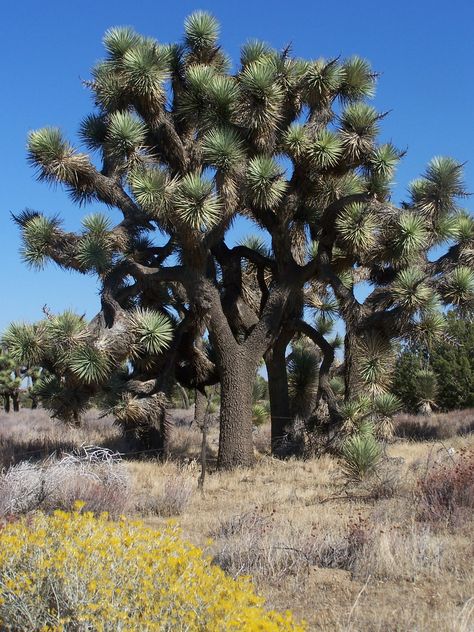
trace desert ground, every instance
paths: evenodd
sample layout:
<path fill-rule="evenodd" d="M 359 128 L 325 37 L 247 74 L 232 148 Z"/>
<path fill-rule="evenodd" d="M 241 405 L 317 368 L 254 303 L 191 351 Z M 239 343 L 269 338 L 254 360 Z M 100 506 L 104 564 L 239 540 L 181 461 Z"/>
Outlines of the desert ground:
<path fill-rule="evenodd" d="M 170 519 L 179 524 L 185 538 L 204 548 L 231 576 L 250 575 L 271 609 L 291 609 L 298 618 L 306 620 L 310 631 L 413 632 L 469 632 L 474 630 L 474 457 L 474 410 L 424 418 L 401 416 L 395 422 L 396 436 L 387 444 L 385 457 L 377 475 L 360 483 L 348 482 L 336 457 L 279 460 L 268 455 L 269 427 L 255 429 L 256 468 L 217 473 L 214 463 L 217 446 L 217 427 L 213 424 L 209 437 L 209 464 L 202 491 L 198 488 L 201 433 L 192 424 L 192 411 L 172 411 L 174 422 L 171 457 L 163 463 L 144 454 L 127 454 L 127 448 L 112 420 L 90 410 L 81 428 L 72 428 L 53 422 L 43 410 L 21 410 L 18 414 L 0 415 L 0 452 L 3 467 L 2 482 L 4 499 L 21 478 L 21 463 L 27 461 L 30 469 L 61 471 L 60 494 L 48 504 L 66 507 L 79 497 L 89 503 L 91 509 L 141 518 L 158 529 Z M 108 465 L 107 479 L 100 472 L 103 465 L 91 463 L 90 468 L 99 468 L 94 476 L 88 476 L 84 464 L 53 468 L 71 454 L 81 455 L 81 446 L 104 446 L 123 455 Z M 45 497 L 31 501 L 47 504 Z M 110 470 L 119 473 L 110 479 Z"/>

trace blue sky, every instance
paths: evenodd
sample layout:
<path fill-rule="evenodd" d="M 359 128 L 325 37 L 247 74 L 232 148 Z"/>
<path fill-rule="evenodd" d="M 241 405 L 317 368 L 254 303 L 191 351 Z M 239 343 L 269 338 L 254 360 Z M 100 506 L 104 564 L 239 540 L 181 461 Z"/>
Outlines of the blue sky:
<path fill-rule="evenodd" d="M 41 317 L 41 308 L 45 303 L 55 312 L 69 307 L 93 317 L 99 304 L 94 278 L 66 272 L 51 266 L 40 272 L 28 269 L 20 260 L 18 232 L 8 216 L 27 207 L 62 216 L 68 229 L 78 228 L 82 215 L 99 208 L 98 203 L 85 210 L 75 207 L 61 189 L 37 182 L 26 160 L 25 142 L 28 131 L 47 125 L 59 125 L 74 143 L 77 139 L 78 122 L 92 109 L 89 93 L 80 82 L 89 77 L 90 66 L 102 56 L 101 38 L 107 28 L 114 25 L 128 25 L 163 42 L 181 39 L 183 19 L 195 9 L 211 10 L 221 22 L 223 46 L 237 62 L 240 44 L 251 38 L 261 38 L 280 49 L 292 42 L 295 54 L 309 58 L 358 55 L 368 58 L 380 75 L 374 106 L 382 111 L 392 110 L 383 123 L 381 138 L 409 151 L 398 171 L 395 202 L 404 197 L 407 184 L 421 173 L 433 155 L 450 155 L 466 163 L 466 179 L 469 190 L 474 191 L 474 166 L 472 159 L 474 144 L 474 52 L 473 41 L 474 6 L 469 0 L 435 3 L 428 0 L 370 1 L 327 3 L 305 0 L 282 1 L 244 0 L 232 3 L 214 0 L 145 1 L 135 2 L 115 1 L 77 2 L 26 0 L 10 4 L 2 12 L 2 152 L 0 203 L 1 286 L 3 298 L 0 313 L 0 331 L 12 320 L 34 320 Z M 234 237 L 247 229 L 238 224 Z"/>

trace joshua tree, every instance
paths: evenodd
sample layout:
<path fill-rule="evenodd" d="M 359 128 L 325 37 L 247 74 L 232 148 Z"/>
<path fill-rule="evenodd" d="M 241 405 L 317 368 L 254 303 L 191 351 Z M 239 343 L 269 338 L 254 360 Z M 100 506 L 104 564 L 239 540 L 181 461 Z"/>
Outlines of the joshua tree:
<path fill-rule="evenodd" d="M 13 404 L 13 412 L 19 412 L 19 398 L 21 382 L 21 377 L 20 370 L 15 362 L 8 354 L 2 353 L 0 356 L 0 394 L 3 398 L 4 408 L 5 412 L 10 412 L 11 408 L 11 404 Z"/>
<path fill-rule="evenodd" d="M 87 215 L 81 234 L 65 233 L 58 219 L 27 211 L 16 217 L 24 236 L 24 260 L 36 267 L 51 259 L 64 268 L 98 275 L 102 283 L 102 311 L 90 324 L 84 324 L 86 342 L 75 347 L 64 369 L 85 396 L 90 385 L 110 380 L 113 367 L 137 356 L 140 367 L 128 381 L 122 404 L 126 420 L 138 405 L 141 414 L 157 409 L 163 421 L 163 405 L 175 376 L 185 387 L 202 389 L 219 379 L 221 396 L 219 466 L 252 465 L 252 389 L 258 365 L 264 356 L 269 367 L 270 393 L 275 439 L 290 405 L 283 388 L 280 397 L 274 383 L 285 384 L 285 349 L 294 334 L 305 334 L 321 351 L 315 406 L 324 400 L 334 425 L 342 420 L 329 377 L 335 354 L 321 319 L 313 326 L 304 320 L 305 305 L 336 313 L 346 321 L 345 374 L 347 399 L 374 347 L 368 334 L 373 331 L 385 350 L 393 336 L 426 329 L 438 297 L 446 302 L 464 304 L 472 300 L 472 220 L 458 213 L 453 201 L 463 193 L 460 165 L 446 159 L 433 162 L 423 180 L 414 183 L 411 202 L 399 209 L 390 203 L 390 183 L 400 153 L 392 144 L 378 144 L 377 133 L 382 116 L 364 101 L 374 93 L 375 76 L 367 62 L 359 58 L 306 61 L 293 57 L 289 48 L 278 52 L 260 41 L 244 44 L 236 73 L 218 43 L 219 27 L 214 17 L 200 11 L 186 19 L 184 41 L 170 46 L 141 36 L 128 28 L 111 28 L 104 37 L 107 58 L 94 67 L 89 85 L 97 111 L 84 119 L 79 130 L 82 141 L 102 161 L 99 169 L 88 155 L 72 147 L 57 128 L 45 128 L 29 134 L 28 155 L 42 180 L 63 184 L 77 203 L 101 202 L 122 212 L 123 220 L 114 227 L 104 215 Z M 264 234 L 267 247 L 254 243 L 231 246 L 226 241 L 227 230 L 237 216 L 249 217 Z M 459 241 L 435 263 L 427 259 L 428 248 L 454 236 Z M 374 291 L 362 306 L 355 300 L 352 286 L 361 279 L 374 283 Z M 207 329 L 213 352 L 214 363 L 199 342 Z M 158 319 L 171 305 L 175 319 L 172 337 L 168 321 Z"/>

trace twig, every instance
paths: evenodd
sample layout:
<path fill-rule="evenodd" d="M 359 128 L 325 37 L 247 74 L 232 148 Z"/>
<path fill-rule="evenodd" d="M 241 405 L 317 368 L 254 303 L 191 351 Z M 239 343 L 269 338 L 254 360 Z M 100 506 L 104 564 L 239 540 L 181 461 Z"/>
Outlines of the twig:
<path fill-rule="evenodd" d="M 358 603 L 361 596 L 366 589 L 371 578 L 371 575 L 369 575 L 364 585 L 359 592 L 353 604 L 349 613 L 347 624 L 346 632 L 350 632 L 352 626 L 351 621 L 352 616 Z"/>

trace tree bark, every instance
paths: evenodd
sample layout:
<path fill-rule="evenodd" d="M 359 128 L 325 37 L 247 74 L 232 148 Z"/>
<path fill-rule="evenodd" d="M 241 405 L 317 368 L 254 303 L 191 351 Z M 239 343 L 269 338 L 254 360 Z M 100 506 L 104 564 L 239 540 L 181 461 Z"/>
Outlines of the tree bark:
<path fill-rule="evenodd" d="M 15 412 L 19 412 L 20 408 L 19 403 L 19 395 L 20 394 L 16 393 L 12 395 L 13 411 Z"/>
<path fill-rule="evenodd" d="M 288 384 L 286 358 L 286 350 L 290 336 L 282 334 L 275 342 L 273 348 L 269 349 L 265 356 L 265 360 L 268 377 L 268 384 L 271 415 L 271 450 L 273 455 L 280 456 L 282 452 L 282 445 L 286 435 L 286 428 L 291 421 L 290 404 L 288 390 Z"/>
<path fill-rule="evenodd" d="M 3 396 L 4 400 L 4 409 L 5 413 L 9 413 L 10 411 L 10 396 L 6 394 Z"/>
<path fill-rule="evenodd" d="M 357 383 L 356 374 L 355 351 L 355 339 L 353 334 L 347 328 L 344 340 L 344 366 L 345 400 L 347 401 L 351 399 L 356 391 L 356 381 Z"/>
<path fill-rule="evenodd" d="M 252 393 L 256 370 L 256 361 L 250 360 L 241 350 L 237 353 L 231 355 L 230 361 L 225 362 L 221 367 L 221 393 L 220 426 L 218 469 L 230 469 L 240 466 L 252 467 L 254 463 L 252 415 Z"/>

